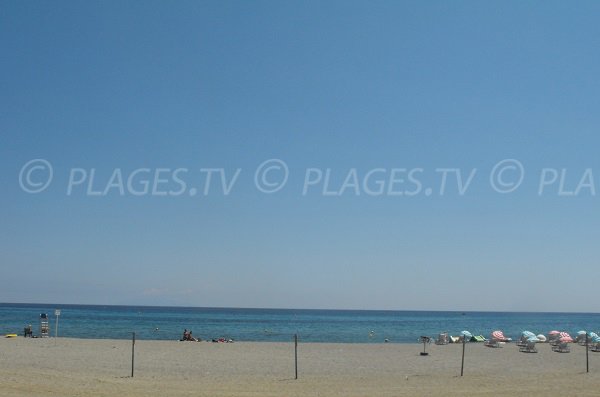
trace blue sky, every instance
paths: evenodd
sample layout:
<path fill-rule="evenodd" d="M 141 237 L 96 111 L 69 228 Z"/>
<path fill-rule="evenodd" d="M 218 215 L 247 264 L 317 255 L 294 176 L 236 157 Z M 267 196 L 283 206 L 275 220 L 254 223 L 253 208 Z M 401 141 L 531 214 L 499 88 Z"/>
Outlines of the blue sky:
<path fill-rule="evenodd" d="M 54 3 L 3 1 L 0 10 L 1 75 L 0 216 L 0 301 L 75 303 L 308 308 L 599 311 L 593 293 L 599 276 L 597 240 L 600 200 L 589 188 L 573 196 L 560 195 L 557 182 L 538 194 L 542 169 L 566 169 L 565 190 L 573 191 L 587 168 L 592 170 L 595 187 L 600 188 L 599 134 L 600 4 L 596 2 L 338 2 L 66 2 Z M 340 196 L 323 196 L 321 184 L 302 194 L 306 169 L 331 169 L 332 185 L 341 186 L 351 168 L 363 177 L 370 169 L 421 168 L 423 190 L 413 197 L 345 193 Z M 115 189 L 103 196 L 89 196 L 83 183 L 66 194 L 72 168 L 96 171 L 96 188 L 102 190 L 117 167 L 127 176 L 137 169 L 185 168 L 186 193 L 178 196 L 120 195 Z M 258 192 L 252 179 L 259 164 L 270 159 L 282 159 L 290 169 L 288 183 L 276 194 Z M 503 159 L 518 159 L 525 171 L 523 182 L 513 193 L 499 194 L 490 187 L 489 173 Z M 29 195 L 19 184 L 20 169 L 32 159 L 45 159 L 52 165 L 54 178 L 45 191 Z M 231 193 L 187 194 L 190 188 L 202 189 L 201 168 L 222 168 L 228 177 L 241 170 Z M 438 168 L 460 169 L 464 176 L 478 169 L 464 196 L 450 183 L 446 195 L 439 194 Z"/>

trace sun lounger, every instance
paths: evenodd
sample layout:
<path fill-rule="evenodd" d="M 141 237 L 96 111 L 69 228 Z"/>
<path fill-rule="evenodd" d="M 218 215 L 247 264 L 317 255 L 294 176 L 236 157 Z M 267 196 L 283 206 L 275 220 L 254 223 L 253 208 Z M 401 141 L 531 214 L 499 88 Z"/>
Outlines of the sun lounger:
<path fill-rule="evenodd" d="M 525 345 L 520 347 L 519 350 L 520 352 L 531 353 L 536 353 L 538 352 L 534 342 L 527 342 Z"/>
<path fill-rule="evenodd" d="M 486 341 L 484 344 L 485 346 L 493 348 L 498 348 L 502 347 L 500 342 L 499 341 L 495 339 L 493 339 Z"/>
<path fill-rule="evenodd" d="M 473 337 L 469 340 L 472 342 L 485 342 L 486 340 L 484 336 L 482 335 L 478 335 L 480 336 L 471 336 Z"/>
<path fill-rule="evenodd" d="M 556 345 L 552 347 L 552 351 L 562 353 L 568 353 L 570 352 L 570 348 L 567 342 L 561 342 Z"/>

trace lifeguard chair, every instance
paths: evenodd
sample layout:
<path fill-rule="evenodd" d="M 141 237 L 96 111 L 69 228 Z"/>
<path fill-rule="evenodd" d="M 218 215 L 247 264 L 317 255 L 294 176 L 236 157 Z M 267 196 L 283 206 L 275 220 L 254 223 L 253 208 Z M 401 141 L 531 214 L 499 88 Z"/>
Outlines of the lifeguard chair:
<path fill-rule="evenodd" d="M 49 337 L 49 322 L 48 315 L 45 313 L 41 313 L 40 316 L 40 337 L 44 338 Z"/>

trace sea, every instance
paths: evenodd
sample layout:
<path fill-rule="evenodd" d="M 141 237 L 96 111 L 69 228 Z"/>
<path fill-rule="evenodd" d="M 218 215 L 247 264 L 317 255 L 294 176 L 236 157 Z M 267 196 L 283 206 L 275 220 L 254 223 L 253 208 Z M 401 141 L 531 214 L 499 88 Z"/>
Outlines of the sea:
<path fill-rule="evenodd" d="M 31 324 L 35 336 L 40 334 L 40 314 L 46 313 L 49 319 L 50 337 L 58 333 L 58 337 L 130 339 L 134 331 L 137 339 L 158 340 L 179 340 L 185 329 L 192 331 L 194 337 L 209 340 L 223 338 L 238 341 L 275 342 L 290 342 L 296 333 L 300 341 L 309 342 L 350 343 L 416 343 L 421 335 L 434 337 L 443 331 L 456 336 L 463 330 L 488 337 L 493 330 L 503 330 L 506 336 L 517 339 L 522 331 L 528 330 L 537 334 L 546 334 L 552 330 L 566 331 L 575 336 L 580 329 L 600 333 L 600 313 L 488 312 L 341 310 L 225 308 L 127 306 L 106 306 L 96 305 L 0 303 L 0 335 L 12 333 L 22 334 L 25 326 Z M 60 309 L 57 327 L 55 309 Z"/>

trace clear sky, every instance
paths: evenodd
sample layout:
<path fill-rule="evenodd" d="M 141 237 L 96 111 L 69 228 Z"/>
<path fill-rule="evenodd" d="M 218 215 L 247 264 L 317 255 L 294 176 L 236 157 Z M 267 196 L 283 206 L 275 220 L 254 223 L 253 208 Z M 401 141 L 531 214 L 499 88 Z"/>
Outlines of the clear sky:
<path fill-rule="evenodd" d="M 0 302 L 26 302 L 311 308 L 600 311 L 596 293 L 599 281 L 600 171 L 600 2 L 533 1 L 376 1 L 255 1 L 201 2 L 111 1 L 59 2 L 1 1 L 0 6 L 0 184 Z M 259 164 L 277 158 L 288 166 L 288 182 L 278 191 L 267 195 L 258 189 L 253 178 Z M 524 180 L 511 193 L 498 193 L 492 186 L 491 170 L 504 159 L 519 160 Z M 140 167 L 134 184 L 160 172 L 158 187 L 182 194 L 158 195 L 119 185 L 119 179 L 102 195 L 117 168 L 124 180 Z M 396 184 L 392 190 L 408 194 L 371 194 L 364 188 L 388 181 L 393 169 L 415 170 L 416 183 Z M 51 184 L 37 194 L 23 190 L 23 175 L 39 189 L 46 176 L 41 168 L 20 172 L 29 160 L 45 159 L 53 170 Z M 440 168 L 460 169 L 463 185 L 473 169 L 477 169 L 464 194 L 459 193 L 454 170 L 440 194 Z M 205 195 L 206 174 L 201 168 L 220 169 L 228 182 L 240 170 L 228 195 L 219 187 L 221 172 L 212 174 L 212 186 Z M 499 175 L 502 189 L 519 175 L 515 165 Z M 285 171 L 273 168 L 261 179 L 272 186 Z M 550 183 L 554 171 L 546 171 L 543 189 L 539 187 L 544 167 L 557 172 L 557 183 Z M 185 189 L 173 179 L 173 169 L 186 169 L 176 176 L 185 182 Z M 327 187 L 315 176 L 331 171 Z M 340 189 L 349 173 L 350 188 Z M 380 168 L 364 183 L 365 174 Z"/>

